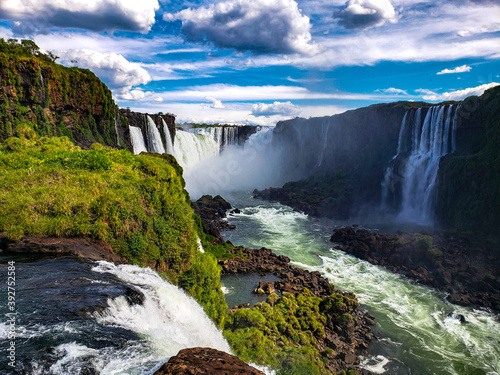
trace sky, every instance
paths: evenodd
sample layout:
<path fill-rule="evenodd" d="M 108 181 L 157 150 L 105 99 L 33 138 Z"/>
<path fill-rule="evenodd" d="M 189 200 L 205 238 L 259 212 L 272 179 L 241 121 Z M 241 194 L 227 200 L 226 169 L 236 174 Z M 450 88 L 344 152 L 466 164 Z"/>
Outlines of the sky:
<path fill-rule="evenodd" d="M 141 112 L 175 114 L 178 122 L 274 125 L 277 121 L 299 116 L 305 118 L 330 115 L 373 104 L 405 100 L 436 102 L 462 99 L 470 95 L 479 95 L 488 88 L 500 84 L 500 0 L 232 0 L 84 0 L 0 0 L 0 38 L 33 39 L 43 51 L 55 53 L 60 64 L 90 69 L 107 84 L 118 106 Z"/>

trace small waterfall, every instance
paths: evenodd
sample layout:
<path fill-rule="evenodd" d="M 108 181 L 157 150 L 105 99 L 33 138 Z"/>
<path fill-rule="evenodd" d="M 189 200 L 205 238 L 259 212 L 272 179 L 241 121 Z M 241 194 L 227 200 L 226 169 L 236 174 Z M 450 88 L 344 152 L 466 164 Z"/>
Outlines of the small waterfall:
<path fill-rule="evenodd" d="M 119 135 L 118 124 L 119 118 L 119 114 L 117 113 L 115 117 L 115 131 L 117 139 L 117 142 L 118 146 L 121 146 L 121 143 Z"/>
<path fill-rule="evenodd" d="M 382 203 L 386 208 L 390 201 L 394 207 L 399 206 L 399 218 L 407 221 L 425 224 L 433 224 L 433 211 L 437 190 L 437 174 L 441 157 L 454 150 L 457 106 L 451 105 L 429 107 L 422 122 L 422 116 L 425 109 L 420 108 L 407 112 L 402 120 L 397 152 L 386 171 L 382 185 Z"/>
<path fill-rule="evenodd" d="M 160 133 L 154 122 L 150 116 L 146 115 L 147 125 L 146 123 L 147 128 L 147 132 L 148 150 L 151 152 L 162 154 L 166 152 L 162 141 Z"/>
<path fill-rule="evenodd" d="M 166 146 L 166 153 L 172 155 L 174 155 L 174 149 L 170 132 L 168 127 L 162 117 L 162 119 L 163 129 L 165 134 Z"/>
<path fill-rule="evenodd" d="M 321 126 L 323 141 L 322 147 L 316 166 L 316 168 L 320 167 L 323 161 L 324 152 L 326 151 L 328 140 L 327 135 L 328 137 L 328 132 L 330 124 L 330 118 L 326 119 L 328 120 L 323 120 Z"/>
<path fill-rule="evenodd" d="M 200 134 L 195 134 L 185 131 L 179 130 L 176 131 L 175 140 L 174 155 L 181 166 L 185 169 L 190 169 L 202 161 L 210 157 L 218 155 L 220 152 L 220 146 L 210 135 Z"/>
<path fill-rule="evenodd" d="M 149 341 L 156 357 L 164 358 L 175 355 L 182 349 L 192 347 L 210 347 L 230 353 L 230 348 L 222 334 L 215 326 L 198 303 L 177 287 L 167 282 L 151 269 L 130 265 L 116 265 L 101 261 L 91 271 L 111 274 L 128 284 L 133 286 L 141 292 L 145 298 L 144 303 L 131 306 L 123 296 L 108 300 L 109 307 L 101 312 L 96 312 L 92 314 L 99 324 L 122 327 L 135 332 Z"/>
<path fill-rule="evenodd" d="M 130 136 L 134 154 L 139 154 L 142 152 L 146 152 L 148 151 L 146 146 L 142 132 L 142 131 L 139 127 L 129 126 Z"/>

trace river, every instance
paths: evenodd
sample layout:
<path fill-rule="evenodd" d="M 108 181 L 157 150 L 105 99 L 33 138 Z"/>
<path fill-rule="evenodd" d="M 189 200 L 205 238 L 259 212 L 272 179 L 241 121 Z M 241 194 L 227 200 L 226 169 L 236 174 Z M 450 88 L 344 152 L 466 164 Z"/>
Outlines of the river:
<path fill-rule="evenodd" d="M 368 353 L 363 359 L 362 366 L 373 373 L 397 375 L 413 374 L 422 375 L 495 375 L 500 373 L 500 324 L 496 316 L 487 311 L 453 305 L 446 301 L 445 294 L 415 283 L 405 278 L 334 249 L 329 239 L 337 223 L 331 220 L 311 218 L 288 207 L 251 198 L 251 192 L 241 192 L 225 196 L 232 205 L 240 209 L 242 213 L 230 215 L 228 221 L 236 226 L 236 230 L 224 232 L 225 239 L 237 244 L 253 248 L 267 247 L 280 255 L 288 256 L 296 266 L 311 270 L 319 271 L 341 290 L 354 292 L 361 303 L 361 308 L 365 309 L 376 318 L 375 334 L 378 338 L 371 346 Z M 465 317 L 466 323 L 461 323 L 460 316 Z M 227 288 L 227 293 L 232 293 L 231 288 Z"/>

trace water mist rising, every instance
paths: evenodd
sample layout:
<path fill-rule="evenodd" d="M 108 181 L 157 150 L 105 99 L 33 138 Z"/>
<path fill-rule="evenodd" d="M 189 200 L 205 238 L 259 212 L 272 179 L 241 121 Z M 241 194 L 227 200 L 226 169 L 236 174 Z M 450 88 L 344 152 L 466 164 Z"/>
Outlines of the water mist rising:
<path fill-rule="evenodd" d="M 198 134 L 197 137 L 208 137 L 206 138 L 199 138 L 205 147 L 215 147 L 212 157 L 199 158 L 194 150 L 200 149 L 195 147 L 185 148 L 183 139 L 179 142 L 177 136 L 180 133 L 186 138 L 185 132 L 177 132 L 176 137 L 176 156 L 180 163 L 183 159 L 186 166 L 184 177 L 186 181 L 186 188 L 190 193 L 192 198 L 196 199 L 203 194 L 220 194 L 233 191 L 250 190 L 272 186 L 278 186 L 286 181 L 281 181 L 278 173 L 280 160 L 278 151 L 272 145 L 273 128 L 263 128 L 256 133 L 251 135 L 243 146 L 236 146 L 237 142 L 227 144 L 220 153 L 216 151 L 220 146 L 220 142 L 215 142 L 214 138 Z M 198 160 L 192 163 L 186 160 Z M 182 143 L 182 150 L 178 148 Z"/>

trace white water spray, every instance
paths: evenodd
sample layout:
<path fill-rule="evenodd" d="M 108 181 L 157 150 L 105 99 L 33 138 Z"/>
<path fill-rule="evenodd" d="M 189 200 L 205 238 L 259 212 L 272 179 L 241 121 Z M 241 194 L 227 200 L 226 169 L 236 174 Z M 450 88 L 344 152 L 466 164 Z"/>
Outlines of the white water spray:
<path fill-rule="evenodd" d="M 155 272 L 148 268 L 141 268 L 137 266 L 125 265 L 116 266 L 107 262 L 99 262 L 98 266 L 94 267 L 92 271 L 112 274 L 128 284 L 136 287 L 145 297 L 145 303 L 131 306 L 123 296 L 108 301 L 109 306 L 105 311 L 93 313 L 99 324 L 117 325 L 135 332 L 147 339 L 157 358 L 162 358 L 176 355 L 180 349 L 192 347 L 210 347 L 230 353 L 230 347 L 219 331 L 205 313 L 202 307 L 192 298 L 187 295 L 180 289 L 168 283 Z"/>

